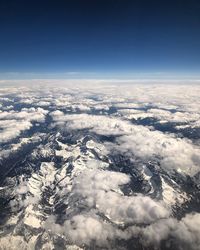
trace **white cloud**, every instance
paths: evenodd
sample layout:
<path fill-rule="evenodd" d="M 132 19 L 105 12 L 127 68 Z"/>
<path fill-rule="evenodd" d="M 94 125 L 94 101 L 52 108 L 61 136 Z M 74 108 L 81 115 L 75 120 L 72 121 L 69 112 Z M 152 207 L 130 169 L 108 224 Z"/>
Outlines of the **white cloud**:
<path fill-rule="evenodd" d="M 109 246 L 109 242 L 118 239 L 127 239 L 134 236 L 133 230 L 121 230 L 115 225 L 141 224 L 143 225 L 155 222 L 162 218 L 168 218 L 170 214 L 163 204 L 150 198 L 141 195 L 133 196 L 124 196 L 120 189 L 120 186 L 128 183 L 130 179 L 128 175 L 121 173 L 104 170 L 92 169 L 94 170 L 85 170 L 72 180 L 72 187 L 68 201 L 69 208 L 66 209 L 66 214 L 69 216 L 62 225 L 56 223 L 56 216 L 50 216 L 44 224 L 44 228 L 51 231 L 53 233 L 63 235 L 68 238 L 75 244 L 80 245 L 85 244 L 89 245 L 93 241 L 100 247 Z M 70 212 L 75 205 L 77 211 L 79 205 L 87 209 L 75 214 Z M 74 200 L 76 200 L 76 204 L 74 204 Z M 105 218 L 111 222 L 106 221 Z"/>
<path fill-rule="evenodd" d="M 18 104 L 33 108 L 24 108 L 20 111 L 9 110 L 0 112 L 0 141 L 5 142 L 20 135 L 21 131 L 29 130 L 34 122 L 44 122 L 48 111 L 41 108 L 34 108 L 41 106 L 47 107 L 51 104 L 51 115 L 53 119 L 53 125 L 57 127 L 55 143 L 51 145 L 51 140 L 45 145 L 37 146 L 30 156 L 34 159 L 55 154 L 63 157 L 63 165 L 58 169 L 54 163 L 42 163 L 39 170 L 34 173 L 29 177 L 17 178 L 16 186 L 6 190 L 14 195 L 14 199 L 10 201 L 10 205 L 19 223 L 15 227 L 17 232 L 20 225 L 27 225 L 37 228 L 44 227 L 43 236 L 47 238 L 58 233 L 69 244 L 75 244 L 82 246 L 93 244 L 103 248 L 113 248 L 112 241 L 138 238 L 144 247 L 159 247 L 160 242 L 164 240 L 175 243 L 181 249 L 187 249 L 196 250 L 200 249 L 199 235 L 200 221 L 199 213 L 189 214 L 179 220 L 173 217 L 170 206 L 177 203 L 169 203 L 167 208 L 163 201 L 139 194 L 124 195 L 120 186 L 129 185 L 130 177 L 126 174 L 118 172 L 109 171 L 109 164 L 108 153 L 118 153 L 143 163 L 153 160 L 159 161 L 158 172 L 169 171 L 176 171 L 186 174 L 193 175 L 200 170 L 200 150 L 198 140 L 194 143 L 190 140 L 178 137 L 178 135 L 156 131 L 149 127 L 134 125 L 128 120 L 149 117 L 157 118 L 160 122 L 184 122 L 184 128 L 199 127 L 200 110 L 199 93 L 200 87 L 196 85 L 189 86 L 175 85 L 143 84 L 145 85 L 131 84 L 118 85 L 113 81 L 108 85 L 98 85 L 98 81 L 92 86 L 93 80 L 84 80 L 81 86 L 79 80 L 74 80 L 65 85 L 66 81 L 39 81 L 40 88 L 32 85 L 38 81 L 31 81 L 27 88 L 9 88 L 1 89 L 0 108 L 4 107 L 4 103 L 9 102 L 10 109 Z M 89 132 L 78 133 L 76 144 L 65 144 L 57 138 L 63 134 L 57 132 L 63 129 L 76 135 L 76 130 L 85 128 Z M 65 206 L 62 224 L 54 214 L 47 218 L 46 208 L 55 209 L 59 202 Z M 47 207 L 43 208 L 40 202 L 47 189 L 51 191 Z M 100 135 L 117 135 L 112 143 L 108 142 L 102 143 Z M 108 110 L 114 107 L 113 111 L 107 115 L 92 115 L 93 108 L 96 114 L 102 109 Z M 7 237 L 0 241 L 5 245 L 6 240 L 13 244 L 16 239 Z M 93 136 L 91 140 L 84 142 L 84 135 L 98 134 Z M 23 245 L 24 239 L 19 235 L 16 242 Z M 65 114 L 72 109 L 73 113 L 80 110 L 82 114 Z M 32 247 L 31 242 L 25 244 L 25 248 Z M 2 153 L 7 155 L 8 151 L 5 147 Z M 181 192 L 181 185 L 175 189 Z M 36 242 L 37 235 L 34 236 L 33 242 Z M 161 189 L 166 187 L 168 185 L 162 185 Z M 173 193 L 174 187 L 170 186 Z M 59 147 L 54 149 L 55 144 Z M 71 167 L 70 172 L 66 171 Z M 21 210 L 21 214 L 16 213 Z"/>
<path fill-rule="evenodd" d="M 161 163 L 161 168 L 168 170 L 176 170 L 191 175 L 193 175 L 200 170 L 200 149 L 192 144 L 189 140 L 185 139 L 175 138 L 173 134 L 167 134 L 157 131 L 153 131 L 146 127 L 135 125 L 121 119 L 100 115 L 77 114 L 71 115 L 65 115 L 61 111 L 56 111 L 51 114 L 56 125 L 67 130 L 69 129 L 73 130 L 80 129 L 87 129 L 101 135 L 122 135 L 117 138 L 117 144 L 110 143 L 104 144 L 111 150 L 117 150 L 123 153 L 129 152 L 145 161 L 153 159 L 157 157 Z"/>
<path fill-rule="evenodd" d="M 23 108 L 22 110 L 18 112 L 13 110 L 9 111 L 0 111 L 0 128 L 2 129 L 0 132 L 0 141 L 2 142 L 6 142 L 19 136 L 21 132 L 22 132 L 31 128 L 32 126 L 32 122 L 44 122 L 46 114 L 48 113 L 48 111 L 41 108 L 37 108 L 37 109 L 33 108 L 27 109 L 28 108 Z"/>
<path fill-rule="evenodd" d="M 19 136 L 22 131 L 30 129 L 32 125 L 30 121 L 26 121 L 22 120 L 23 121 L 13 120 L 0 120 L 0 129 L 1 127 L 2 131 L 0 131 L 0 141 L 2 142 L 6 142 L 10 140 Z"/>
<path fill-rule="evenodd" d="M 171 218 L 160 220 L 145 228 L 134 227 L 130 229 L 134 233 L 138 232 L 136 233 L 140 234 L 142 243 L 145 245 L 159 245 L 162 240 L 167 240 L 170 236 L 173 241 L 175 241 L 178 246 L 178 249 L 187 249 L 196 250 L 200 249 L 200 241 L 199 237 L 200 233 L 200 213 L 195 213 L 193 214 L 188 214 L 179 221 L 173 218 Z"/>
<path fill-rule="evenodd" d="M 86 205 L 86 209 L 82 211 L 77 210 L 76 214 L 71 216 L 66 212 L 69 217 L 65 221 L 62 225 L 56 223 L 56 216 L 50 216 L 44 224 L 44 228 L 55 234 L 63 235 L 73 243 L 80 246 L 85 245 L 89 245 L 93 242 L 100 247 L 110 247 L 109 244 L 117 239 L 125 240 L 138 237 L 143 246 L 153 246 L 158 247 L 162 240 L 166 240 L 170 239 L 171 242 L 175 242 L 182 249 L 198 250 L 200 246 L 199 236 L 200 230 L 200 213 L 188 214 L 180 220 L 173 218 L 169 211 L 165 208 L 163 204 L 148 197 L 140 195 L 136 196 L 124 196 L 120 191 L 119 187 L 129 182 L 129 177 L 122 173 L 118 173 L 102 170 L 86 170 L 73 179 L 73 184 L 69 201 L 73 202 L 69 204 L 70 209 L 74 206 L 73 201 L 76 199 L 76 209 L 79 203 L 83 209 Z M 121 229 L 115 225 L 121 225 L 126 224 L 125 229 Z M 110 223 L 104 219 L 107 217 L 113 223 Z"/>
<path fill-rule="evenodd" d="M 117 223 L 149 223 L 156 220 L 160 218 L 164 218 L 169 216 L 169 212 L 162 204 L 151 199 L 151 198 L 140 195 L 129 197 L 122 195 L 118 187 L 129 182 L 129 177 L 125 174 L 116 172 L 106 171 L 92 170 L 94 171 L 86 171 L 81 174 L 74 180 L 72 188 L 72 195 L 80 195 L 89 207 L 95 207 L 102 213 L 113 221 Z"/>

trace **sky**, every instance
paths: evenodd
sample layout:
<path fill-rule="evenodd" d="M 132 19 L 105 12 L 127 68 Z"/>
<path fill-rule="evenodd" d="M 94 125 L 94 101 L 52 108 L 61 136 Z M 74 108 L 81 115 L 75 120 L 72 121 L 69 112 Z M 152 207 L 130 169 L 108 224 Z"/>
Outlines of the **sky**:
<path fill-rule="evenodd" d="M 13 78 L 83 78 L 114 77 L 135 78 L 183 77 L 200 78 L 200 0 L 169 0 L 165 1 L 135 0 L 67 0 L 63 1 L 55 0 L 25 0 L 0 0 L 0 79 Z"/>

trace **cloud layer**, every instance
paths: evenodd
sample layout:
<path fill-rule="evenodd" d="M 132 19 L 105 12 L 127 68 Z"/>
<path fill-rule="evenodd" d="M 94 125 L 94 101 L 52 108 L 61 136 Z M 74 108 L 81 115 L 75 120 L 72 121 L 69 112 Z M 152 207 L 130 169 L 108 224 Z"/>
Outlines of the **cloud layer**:
<path fill-rule="evenodd" d="M 4 234 L 0 239 L 1 248 L 32 249 L 39 246 L 50 249 L 82 249 L 96 248 L 105 249 L 131 249 L 137 249 L 141 247 L 145 249 L 161 249 L 172 248 L 180 250 L 200 250 L 200 220 L 199 199 L 200 148 L 199 123 L 200 114 L 199 85 L 142 84 L 130 83 L 119 84 L 112 81 L 108 84 L 96 82 L 92 85 L 92 80 L 79 85 L 77 81 L 66 84 L 62 81 L 48 82 L 44 81 L 31 86 L 0 88 L 0 161 L 3 179 L 0 189 L 0 197 L 7 201 L 2 214 L 6 214 L 2 227 Z"/>

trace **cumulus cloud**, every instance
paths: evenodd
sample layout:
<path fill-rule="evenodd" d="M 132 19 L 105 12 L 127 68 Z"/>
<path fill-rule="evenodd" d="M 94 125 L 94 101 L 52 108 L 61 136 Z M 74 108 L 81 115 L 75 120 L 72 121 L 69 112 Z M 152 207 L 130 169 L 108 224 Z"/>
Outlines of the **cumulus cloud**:
<path fill-rule="evenodd" d="M 48 111 L 41 108 L 37 108 L 31 107 L 33 108 L 24 108 L 20 110 L 22 111 L 17 112 L 12 110 L 8 112 L 4 111 L 5 112 L 0 112 L 0 119 L 11 120 L 13 119 L 18 120 L 23 120 L 21 119 L 32 121 L 36 121 L 40 122 L 44 121 L 45 117 L 45 116 L 48 112 Z"/>
<path fill-rule="evenodd" d="M 175 138 L 174 135 L 167 134 L 157 131 L 153 131 L 146 127 L 132 124 L 130 122 L 117 118 L 100 115 L 77 114 L 71 115 L 66 115 L 60 111 L 56 111 L 51 113 L 51 114 L 56 125 L 62 128 L 74 130 L 79 129 L 87 129 L 101 135 L 122 135 L 116 139 L 117 144 L 109 143 L 105 144 L 111 151 L 115 149 L 123 153 L 130 152 L 137 157 L 147 161 L 156 157 L 160 158 L 161 168 L 168 170 L 176 170 L 191 175 L 193 175 L 200 171 L 200 161 L 199 157 L 200 153 L 200 149 L 192 144 L 191 141 L 185 139 Z"/>
<path fill-rule="evenodd" d="M 57 130 L 50 131 L 51 125 L 46 130 L 48 140 L 35 148 L 31 155 L 31 159 L 40 161 L 45 157 L 50 157 L 52 161 L 60 162 L 57 167 L 54 163 L 42 163 L 39 169 L 29 176 L 17 177 L 16 186 L 8 189 L 14 197 L 9 204 L 16 217 L 20 222 L 15 228 L 17 233 L 21 224 L 40 228 L 43 223 L 43 230 L 39 237 L 51 238 L 52 234 L 62 238 L 67 244 L 74 244 L 85 247 L 97 246 L 104 249 L 118 248 L 113 242 L 138 239 L 144 248 L 159 248 L 160 243 L 166 242 L 182 250 L 196 250 L 200 249 L 199 235 L 200 221 L 199 213 L 186 214 L 182 219 L 175 218 L 174 213 L 175 206 L 170 203 L 167 207 L 159 195 L 154 199 L 152 194 L 147 195 L 136 193 L 124 194 L 123 190 L 130 186 L 130 175 L 109 170 L 111 160 L 109 156 L 118 154 L 130 159 L 133 163 L 146 164 L 152 160 L 158 163 L 156 172 L 160 177 L 162 184 L 158 183 L 160 195 L 164 194 L 163 189 L 169 188 L 167 195 L 177 187 L 176 191 L 182 191 L 182 187 L 174 179 L 163 186 L 163 182 L 172 171 L 193 176 L 200 170 L 200 153 L 199 142 L 186 139 L 174 134 L 156 131 L 153 127 L 133 124 L 132 119 L 154 118 L 159 122 L 177 123 L 177 128 L 198 128 L 200 115 L 199 86 L 162 85 L 156 84 L 145 85 L 131 84 L 120 85 L 112 84 L 101 86 L 91 85 L 92 81 L 79 86 L 72 83 L 64 86 L 57 81 L 51 86 L 43 82 L 40 88 L 34 87 L 1 89 L 0 98 L 0 118 L 0 142 L 6 142 L 17 137 L 22 132 L 31 128 L 34 122 L 44 122 L 49 111 L 52 118 L 52 126 L 56 126 Z M 72 145 L 65 137 L 63 130 L 69 132 L 71 136 L 75 138 Z M 103 135 L 112 135 L 112 142 L 105 141 Z M 7 155 L 9 149 L 6 147 L 2 152 Z M 63 213 L 57 212 L 57 207 L 61 208 Z M 155 178 L 153 170 L 150 174 Z M 45 206 L 42 204 L 45 196 Z M 47 210 L 52 212 L 50 216 Z M 21 211 L 18 217 L 17 211 Z M 21 110 L 17 111 L 22 106 Z"/>
<path fill-rule="evenodd" d="M 2 142 L 6 142 L 19 136 L 21 132 L 30 129 L 32 126 L 32 122 L 44 122 L 46 114 L 48 113 L 48 111 L 41 108 L 32 108 L 26 109 L 28 108 L 23 108 L 22 110 L 18 112 L 13 110 L 9 111 L 0 111 L 0 130 L 1 128 L 0 135 L 0 141 Z"/>
<path fill-rule="evenodd" d="M 134 227 L 130 228 L 130 231 L 137 234 L 141 237 L 140 239 L 143 245 L 158 245 L 164 240 L 171 238 L 171 241 L 175 243 L 178 249 L 185 249 L 198 250 L 200 247 L 200 241 L 199 237 L 200 233 L 200 213 L 192 213 L 188 214 L 180 220 L 173 218 L 169 218 L 160 220 L 144 228 Z"/>
<path fill-rule="evenodd" d="M 101 247 L 109 247 L 111 242 L 117 240 L 126 240 L 134 238 L 138 238 L 141 244 L 145 247 L 158 247 L 163 240 L 170 240 L 168 244 L 175 244 L 178 249 L 187 249 L 198 250 L 200 246 L 199 236 L 200 230 L 200 213 L 188 214 L 180 220 L 175 219 L 165 207 L 163 204 L 148 197 L 140 195 L 132 196 L 124 196 L 119 187 L 129 182 L 129 176 L 122 173 L 118 173 L 102 170 L 85 170 L 73 180 L 73 183 L 70 197 L 76 197 L 76 209 L 78 204 L 87 208 L 76 214 L 66 212 L 67 216 L 63 224 L 59 224 L 56 220 L 56 216 L 50 216 L 43 225 L 45 229 L 50 231 L 55 234 L 63 235 L 73 243 L 81 246 L 85 244 L 89 246 L 92 242 Z M 69 207 L 74 206 L 74 204 L 69 203 Z"/>
<path fill-rule="evenodd" d="M 76 214 L 68 212 L 66 208 L 66 221 L 62 224 L 57 224 L 55 216 L 50 216 L 43 225 L 45 229 L 57 234 L 63 235 L 68 238 L 74 243 L 80 246 L 83 244 L 89 245 L 94 241 L 96 245 L 103 247 L 104 246 L 109 247 L 109 241 L 113 241 L 117 239 L 123 239 L 125 240 L 135 236 L 135 232 L 131 229 L 122 230 L 118 226 L 148 224 L 170 216 L 169 211 L 165 208 L 163 204 L 150 198 L 141 195 L 131 196 L 124 196 L 120 188 L 121 185 L 127 184 L 130 180 L 128 175 L 121 173 L 104 170 L 92 169 L 94 170 L 85 170 L 72 180 L 72 188 L 70 192 L 69 202 L 70 212 L 74 205 L 73 201 L 76 200 L 76 207 L 86 207 L 83 211 Z"/>
<path fill-rule="evenodd" d="M 73 195 L 77 195 L 81 196 L 88 206 L 92 208 L 95 207 L 102 213 L 114 222 L 119 224 L 132 223 L 149 223 L 156 220 L 160 218 L 164 218 L 169 216 L 169 212 L 162 204 L 151 199 L 151 198 L 140 195 L 138 195 L 131 197 L 124 196 L 119 190 L 119 186 L 125 184 L 129 182 L 129 177 L 125 174 L 116 172 L 106 171 L 92 170 L 94 171 L 86 171 L 81 174 L 77 177 L 73 183 L 72 191 Z"/>
<path fill-rule="evenodd" d="M 98 217 L 89 215 L 85 214 L 87 215 L 77 215 L 73 217 L 70 221 L 66 221 L 64 227 L 65 225 L 65 234 L 70 237 L 71 240 L 75 243 L 79 245 L 84 244 L 90 245 L 90 244 L 93 240 L 98 245 L 102 247 L 103 246 L 107 244 L 109 239 L 113 239 L 114 238 L 116 233 L 112 226 L 107 223 L 100 221 Z"/>
<path fill-rule="evenodd" d="M 0 132 L 0 141 L 2 142 L 6 142 L 14 138 L 15 138 L 20 135 L 21 132 L 25 130 L 30 129 L 32 125 L 30 121 L 26 121 L 22 120 L 21 121 L 13 120 L 0 120 L 0 127 L 2 130 Z"/>
<path fill-rule="evenodd" d="M 81 214 L 73 216 L 70 220 L 65 221 L 63 225 L 55 223 L 56 219 L 55 216 L 51 216 L 46 220 L 44 224 L 44 228 L 51 231 L 51 233 L 63 235 L 69 239 L 73 244 L 77 244 L 78 246 L 82 246 L 89 245 L 93 242 L 97 246 L 101 247 L 109 248 L 110 241 L 114 240 L 115 238 L 119 238 L 128 239 L 128 235 L 126 235 L 123 231 L 118 229 L 114 227 L 109 223 L 99 219 L 99 218 L 95 213 L 92 212 L 90 213 Z"/>
<path fill-rule="evenodd" d="M 189 175 L 193 175 L 200 171 L 200 165 L 199 156 L 200 150 L 190 142 L 184 139 L 174 138 L 156 131 L 151 131 L 145 128 L 141 127 L 140 132 L 131 134 L 129 135 L 125 135 L 117 139 L 117 143 L 120 145 L 114 145 L 114 148 L 124 153 L 131 152 L 135 155 L 146 161 L 152 159 L 156 156 L 158 157 L 162 168 L 165 170 L 175 170 L 181 173 L 185 173 Z"/>

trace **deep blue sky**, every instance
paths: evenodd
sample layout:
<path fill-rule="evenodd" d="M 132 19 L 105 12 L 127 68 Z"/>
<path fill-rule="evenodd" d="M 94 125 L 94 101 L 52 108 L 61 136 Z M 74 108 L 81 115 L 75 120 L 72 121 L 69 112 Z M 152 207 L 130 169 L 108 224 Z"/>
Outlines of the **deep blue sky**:
<path fill-rule="evenodd" d="M 0 0 L 0 78 L 23 76 L 35 77 L 43 75 L 53 77 L 57 76 L 76 77 L 117 76 L 138 76 L 183 75 L 196 76 L 200 75 L 200 0 L 159 0 L 155 1 L 145 0 L 128 1 L 124 0 L 67 0 L 63 1 L 55 0 L 24 0 Z"/>

